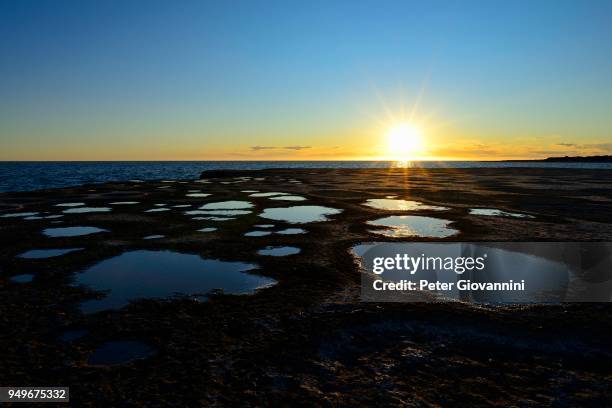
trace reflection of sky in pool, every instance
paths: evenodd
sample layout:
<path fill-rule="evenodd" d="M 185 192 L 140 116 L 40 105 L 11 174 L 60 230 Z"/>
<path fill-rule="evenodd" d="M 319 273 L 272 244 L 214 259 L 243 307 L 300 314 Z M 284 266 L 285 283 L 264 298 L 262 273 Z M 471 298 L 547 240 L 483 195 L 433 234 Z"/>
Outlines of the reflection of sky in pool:
<path fill-rule="evenodd" d="M 190 211 L 186 211 L 185 214 L 190 215 L 208 215 L 227 216 L 246 215 L 252 212 L 248 210 L 192 210 Z"/>
<path fill-rule="evenodd" d="M 201 198 L 202 198 L 210 196 L 212 194 L 206 193 L 189 193 L 185 195 L 188 197 Z"/>
<path fill-rule="evenodd" d="M 205 227 L 207 228 L 203 228 L 196 230 L 204 233 L 213 232 L 217 230 L 217 228 L 213 227 Z"/>
<path fill-rule="evenodd" d="M 16 213 L 12 213 L 4 214 L 0 215 L 0 218 L 5 218 L 24 217 L 35 216 L 39 213 L 37 212 L 20 212 Z"/>
<path fill-rule="evenodd" d="M 501 216 L 519 218 L 535 218 L 531 215 L 519 213 L 509 212 L 497 209 L 481 208 L 470 209 L 469 215 L 495 216 Z"/>
<path fill-rule="evenodd" d="M 251 197 L 269 197 L 285 195 L 289 195 L 289 193 L 283 192 L 260 192 L 256 193 L 250 194 Z"/>
<path fill-rule="evenodd" d="M 104 232 L 108 232 L 108 230 L 103 229 L 95 227 L 81 226 L 77 226 L 73 227 L 50 228 L 43 230 L 44 234 L 50 237 L 69 237 L 87 235 L 95 233 Z"/>
<path fill-rule="evenodd" d="M 77 207 L 75 208 L 71 208 L 63 211 L 63 213 L 68 214 L 92 213 L 95 212 L 107 212 L 111 211 L 111 207 Z"/>
<path fill-rule="evenodd" d="M 68 248 L 64 249 L 38 249 L 30 250 L 18 255 L 19 258 L 30 259 L 38 259 L 54 257 L 63 255 L 72 252 L 81 250 L 84 248 Z"/>
<path fill-rule="evenodd" d="M 417 201 L 399 199 L 389 198 L 383 199 L 370 199 L 366 201 L 365 205 L 374 208 L 384 210 L 411 211 L 428 210 L 448 210 L 447 207 L 427 205 Z"/>
<path fill-rule="evenodd" d="M 289 229 L 280 230 L 276 232 L 276 234 L 285 235 L 290 235 L 303 234 L 307 232 L 306 230 L 299 228 L 287 228 Z"/>
<path fill-rule="evenodd" d="M 436 218 L 419 216 L 391 216 L 367 222 L 369 225 L 389 227 L 392 229 L 378 230 L 371 232 L 391 237 L 405 237 L 412 236 L 441 238 L 451 236 L 457 233 L 458 231 L 449 227 L 450 221 Z"/>
<path fill-rule="evenodd" d="M 30 274 L 19 274 L 21 275 L 16 275 L 11 277 L 10 279 L 12 282 L 19 283 L 28 283 L 32 281 L 34 277 L 34 275 Z"/>
<path fill-rule="evenodd" d="M 238 294 L 252 293 L 254 290 L 274 284 L 275 280 L 245 272 L 256 269 L 256 265 L 240 262 L 229 262 L 202 258 L 198 255 L 188 254 L 169 251 L 157 251 L 139 250 L 125 253 L 101 262 L 76 275 L 77 282 L 99 291 L 107 291 L 105 298 L 85 301 L 82 305 L 82 310 L 87 313 L 120 308 L 126 305 L 132 300 L 140 298 L 164 298 L 177 293 L 188 294 L 204 294 L 220 287 L 225 293 Z"/>
<path fill-rule="evenodd" d="M 279 257 L 292 255 L 300 253 L 300 248 L 288 246 L 276 246 L 278 247 L 270 246 L 267 247 L 256 252 L 260 255 L 273 256 L 277 256 Z"/>
<path fill-rule="evenodd" d="M 282 195 L 280 196 L 270 197 L 270 200 L 289 201 L 303 201 L 307 200 L 306 198 L 302 196 L 292 195 Z"/>
<path fill-rule="evenodd" d="M 244 234 L 245 237 L 256 237 L 267 236 L 272 234 L 272 232 L 268 231 L 252 231 Z"/>
<path fill-rule="evenodd" d="M 342 211 L 341 210 L 333 208 L 321 206 L 291 206 L 293 207 L 277 208 L 269 208 L 264 210 L 260 215 L 260 217 L 279 221 L 283 221 L 291 223 L 306 223 L 313 222 L 328 221 L 327 216 L 338 214 Z"/>
<path fill-rule="evenodd" d="M 199 209 L 202 210 L 229 210 L 248 209 L 253 207 L 253 204 L 247 201 L 225 201 L 221 202 L 215 202 L 202 205 Z"/>
<path fill-rule="evenodd" d="M 566 243 L 562 242 L 503 242 L 469 243 L 429 243 L 417 242 L 403 243 L 395 242 L 389 243 L 373 242 L 353 246 L 353 251 L 365 269 L 378 279 L 394 282 L 403 280 L 454 283 L 450 290 L 431 291 L 444 297 L 477 303 L 554 303 L 566 301 L 609 301 L 612 290 L 612 244 L 605 242 Z M 427 257 L 433 259 L 440 259 L 440 263 L 431 262 L 427 268 L 419 267 L 415 273 L 391 266 L 378 275 L 372 273 L 375 258 L 394 258 L 405 254 L 414 257 Z M 460 280 L 478 284 L 490 283 L 525 282 L 524 290 L 461 290 L 456 286 Z M 476 259 L 481 257 L 483 265 L 481 269 L 461 269 L 458 274 L 454 267 L 442 267 L 446 259 Z M 371 300 L 379 296 L 370 291 Z"/>

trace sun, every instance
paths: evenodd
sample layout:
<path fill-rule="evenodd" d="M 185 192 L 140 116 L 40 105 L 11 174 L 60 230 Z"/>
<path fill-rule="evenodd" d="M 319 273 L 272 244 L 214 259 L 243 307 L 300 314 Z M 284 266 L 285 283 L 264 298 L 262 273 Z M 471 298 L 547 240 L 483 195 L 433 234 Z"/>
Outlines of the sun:
<path fill-rule="evenodd" d="M 390 128 L 387 133 L 388 153 L 393 157 L 399 159 L 409 159 L 423 152 L 424 148 L 422 133 L 418 127 L 410 123 L 400 123 Z"/>

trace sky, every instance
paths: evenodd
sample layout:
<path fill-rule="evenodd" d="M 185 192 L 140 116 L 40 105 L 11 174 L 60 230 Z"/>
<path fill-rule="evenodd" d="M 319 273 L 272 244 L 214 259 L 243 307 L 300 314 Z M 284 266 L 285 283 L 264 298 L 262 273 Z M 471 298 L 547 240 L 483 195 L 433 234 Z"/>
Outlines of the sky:
<path fill-rule="evenodd" d="M 0 160 L 374 160 L 400 157 L 387 140 L 391 128 L 407 123 L 419 132 L 420 149 L 404 152 L 410 159 L 489 160 L 612 153 L 612 1 L 407 1 L 255 1 L 123 1 L 0 0 Z"/>

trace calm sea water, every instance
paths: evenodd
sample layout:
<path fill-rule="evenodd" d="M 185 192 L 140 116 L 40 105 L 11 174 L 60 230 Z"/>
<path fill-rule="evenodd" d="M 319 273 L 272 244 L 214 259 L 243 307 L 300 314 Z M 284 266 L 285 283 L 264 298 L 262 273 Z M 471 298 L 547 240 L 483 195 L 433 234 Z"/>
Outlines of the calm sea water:
<path fill-rule="evenodd" d="M 396 162 L 386 161 L 216 161 L 144 162 L 0 162 L 0 192 L 17 191 L 27 191 L 80 185 L 84 184 L 135 179 L 147 180 L 166 179 L 197 179 L 203 170 L 226 169 L 255 170 L 273 168 L 380 168 L 397 167 Z M 533 167 L 542 168 L 583 168 L 612 169 L 612 163 L 554 163 L 532 162 L 496 162 L 454 161 L 438 162 L 428 161 L 426 162 L 412 162 L 410 166 L 429 168 L 481 168 Z"/>

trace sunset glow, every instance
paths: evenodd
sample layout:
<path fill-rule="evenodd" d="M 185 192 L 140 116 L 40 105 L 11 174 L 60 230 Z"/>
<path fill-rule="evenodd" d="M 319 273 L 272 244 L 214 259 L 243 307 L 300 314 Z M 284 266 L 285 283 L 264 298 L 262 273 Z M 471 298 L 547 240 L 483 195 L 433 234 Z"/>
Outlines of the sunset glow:
<path fill-rule="evenodd" d="M 424 147 L 422 131 L 417 127 L 410 123 L 401 123 L 392 127 L 387 133 L 388 147 L 388 152 L 391 158 L 397 160 L 404 160 L 415 159 L 424 152 Z"/>

